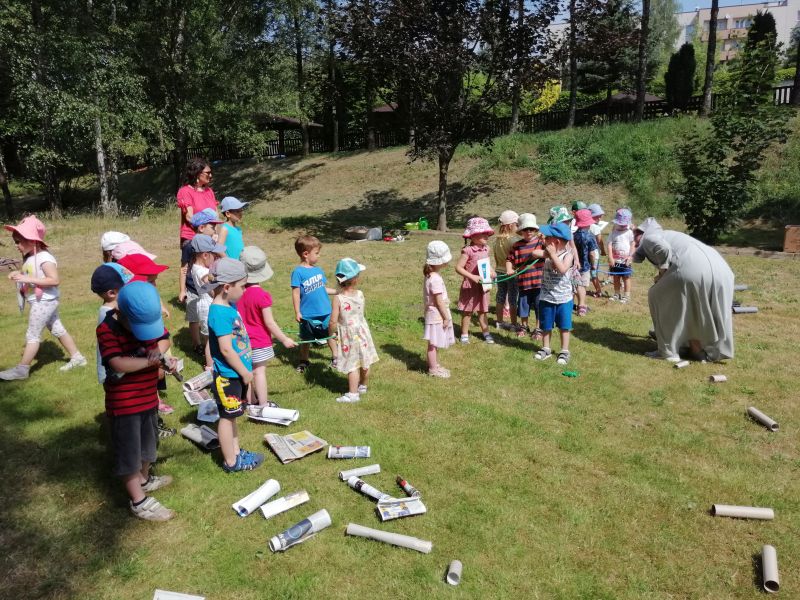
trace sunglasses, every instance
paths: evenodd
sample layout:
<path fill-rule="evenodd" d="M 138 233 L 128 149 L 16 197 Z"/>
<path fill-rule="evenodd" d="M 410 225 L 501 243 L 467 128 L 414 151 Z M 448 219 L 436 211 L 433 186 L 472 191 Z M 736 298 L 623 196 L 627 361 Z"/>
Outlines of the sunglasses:
<path fill-rule="evenodd" d="M 212 176 L 212 171 L 208 170 L 210 171 L 202 171 L 201 174 L 205 174 L 209 176 Z"/>

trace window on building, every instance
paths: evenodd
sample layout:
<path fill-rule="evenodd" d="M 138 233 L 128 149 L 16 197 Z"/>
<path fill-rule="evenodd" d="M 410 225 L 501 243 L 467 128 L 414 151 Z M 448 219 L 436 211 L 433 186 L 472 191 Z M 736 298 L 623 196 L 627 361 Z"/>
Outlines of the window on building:
<path fill-rule="evenodd" d="M 717 29 L 718 31 L 722 31 L 727 30 L 727 19 L 718 19 L 717 25 Z"/>
<path fill-rule="evenodd" d="M 745 29 L 749 28 L 752 22 L 751 18 L 747 17 L 747 18 L 736 19 L 734 24 L 734 28 L 739 29 Z"/>

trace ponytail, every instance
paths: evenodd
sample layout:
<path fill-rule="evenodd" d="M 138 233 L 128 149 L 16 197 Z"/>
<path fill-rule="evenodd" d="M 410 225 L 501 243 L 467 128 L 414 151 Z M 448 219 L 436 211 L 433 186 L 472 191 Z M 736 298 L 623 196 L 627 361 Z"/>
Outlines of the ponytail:
<path fill-rule="evenodd" d="M 433 266 L 426 263 L 423 268 L 423 274 L 426 278 L 430 276 L 431 273 L 435 272 L 435 270 Z"/>

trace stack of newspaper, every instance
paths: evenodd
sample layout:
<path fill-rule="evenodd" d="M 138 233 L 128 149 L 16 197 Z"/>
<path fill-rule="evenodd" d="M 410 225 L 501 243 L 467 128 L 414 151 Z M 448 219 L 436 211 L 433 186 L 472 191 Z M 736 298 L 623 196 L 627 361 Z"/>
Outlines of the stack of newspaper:
<path fill-rule="evenodd" d="M 204 371 L 199 374 L 184 382 L 183 385 L 183 393 L 188 403 L 192 406 L 196 406 L 203 402 L 211 399 L 210 393 L 204 389 L 210 386 L 213 381 L 213 374 L 209 371 Z"/>
<path fill-rule="evenodd" d="M 324 440 L 315 436 L 308 431 L 304 431 L 283 436 L 276 434 L 265 434 L 264 439 L 267 444 L 283 464 L 291 462 L 323 449 L 329 443 Z"/>

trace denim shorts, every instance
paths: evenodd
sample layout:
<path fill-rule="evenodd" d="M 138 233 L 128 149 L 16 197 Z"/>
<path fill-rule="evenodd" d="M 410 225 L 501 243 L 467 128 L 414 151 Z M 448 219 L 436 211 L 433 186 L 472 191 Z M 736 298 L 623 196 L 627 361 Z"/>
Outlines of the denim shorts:
<path fill-rule="evenodd" d="M 528 318 L 531 312 L 533 312 L 535 317 L 538 317 L 540 313 L 539 306 L 540 287 L 533 288 L 519 291 L 518 304 L 518 316 L 521 318 Z"/>
<path fill-rule="evenodd" d="M 539 301 L 539 312 L 540 328 L 545 332 L 553 331 L 554 325 L 562 331 L 568 331 L 572 329 L 572 323 L 573 301 L 569 300 L 568 302 L 560 304 L 555 304 L 545 301 Z"/>
<path fill-rule="evenodd" d="M 495 301 L 497 307 L 502 308 L 507 300 L 510 307 L 516 307 L 518 302 L 518 284 L 516 278 L 513 278 L 509 280 L 495 283 L 497 287 Z"/>

